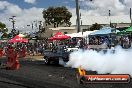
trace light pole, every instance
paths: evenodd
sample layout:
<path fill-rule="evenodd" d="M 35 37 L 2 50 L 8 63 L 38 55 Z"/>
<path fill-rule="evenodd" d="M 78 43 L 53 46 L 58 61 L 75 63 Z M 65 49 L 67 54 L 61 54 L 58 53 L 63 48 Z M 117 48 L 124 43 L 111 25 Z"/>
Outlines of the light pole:
<path fill-rule="evenodd" d="M 32 31 L 36 32 L 36 29 L 34 27 L 35 25 L 37 29 L 37 21 L 32 21 L 34 22 L 30 22 L 32 23 L 27 25 L 28 26 L 30 26 L 32 30 Z M 34 31 L 34 29 L 35 29 L 35 30 Z"/>
<path fill-rule="evenodd" d="M 11 16 L 13 17 L 9 18 L 9 21 L 13 22 L 12 23 L 12 28 L 14 31 L 15 27 L 15 22 L 16 22 L 14 18 L 17 16 Z"/>
<path fill-rule="evenodd" d="M 79 0 L 75 0 L 76 4 L 76 13 L 77 17 L 76 21 L 77 29 L 77 33 L 80 32 L 80 17 L 79 13 L 80 15 L 79 11 L 80 9 Z M 89 0 L 91 2 L 94 0 Z M 81 23 L 82 25 L 82 20 Z"/>
<path fill-rule="evenodd" d="M 12 23 L 12 31 L 11 31 L 13 36 L 16 35 L 15 24 L 16 20 L 15 22 L 15 17 L 17 16 L 11 16 L 13 17 L 9 18 L 9 21 L 13 22 Z"/>
<path fill-rule="evenodd" d="M 80 21 L 82 27 L 82 23 L 81 14 L 80 12 L 80 17 L 81 23 Z M 83 29 L 80 28 L 82 32 L 82 36 L 83 34 Z"/>
<path fill-rule="evenodd" d="M 131 7 L 130 10 L 130 15 L 131 25 L 132 27 L 132 22 L 131 11 Z"/>
<path fill-rule="evenodd" d="M 109 24 L 111 28 L 111 17 L 110 19 L 111 14 L 111 10 L 109 10 L 109 18 L 110 24 Z"/>
<path fill-rule="evenodd" d="M 38 28 L 38 23 L 36 19 L 35 21 L 33 21 L 35 24 L 36 28 L 35 29 L 35 33 L 38 31 L 36 31 Z"/>
<path fill-rule="evenodd" d="M 31 28 L 33 32 L 34 26 L 32 21 L 31 24 L 28 24 L 27 27 L 31 27 Z"/>
<path fill-rule="evenodd" d="M 77 18 L 76 22 L 77 26 L 77 33 L 80 32 L 80 22 L 79 9 L 79 0 L 76 0 L 76 12 Z"/>
<path fill-rule="evenodd" d="M 39 21 L 39 32 L 42 28 L 42 21 Z"/>

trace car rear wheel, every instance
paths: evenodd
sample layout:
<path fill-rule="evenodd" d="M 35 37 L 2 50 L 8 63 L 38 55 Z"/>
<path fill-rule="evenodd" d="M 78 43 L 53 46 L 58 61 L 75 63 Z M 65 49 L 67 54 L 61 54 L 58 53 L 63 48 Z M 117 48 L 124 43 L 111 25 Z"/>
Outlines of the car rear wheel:
<path fill-rule="evenodd" d="M 87 84 L 85 83 L 86 81 L 85 77 L 81 76 L 77 73 L 76 75 L 77 79 L 77 83 L 80 84 Z"/>
<path fill-rule="evenodd" d="M 44 60 L 46 65 L 49 65 L 50 63 L 50 61 L 47 56 L 46 58 L 45 56 Z"/>

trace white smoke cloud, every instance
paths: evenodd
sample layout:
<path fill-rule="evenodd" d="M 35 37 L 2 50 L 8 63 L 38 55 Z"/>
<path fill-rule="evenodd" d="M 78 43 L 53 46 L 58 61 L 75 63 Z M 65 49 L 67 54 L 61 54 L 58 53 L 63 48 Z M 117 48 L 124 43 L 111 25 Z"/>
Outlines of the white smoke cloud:
<path fill-rule="evenodd" d="M 119 47 L 116 47 L 116 52 L 114 54 L 110 52 L 112 51 L 110 50 L 105 54 L 102 52 L 98 52 L 91 50 L 84 50 L 86 51 L 81 50 L 71 53 L 69 63 L 68 61 L 67 66 L 72 66 L 70 67 L 76 68 L 80 66 L 85 69 L 88 70 L 96 71 L 100 74 L 108 73 L 115 74 L 130 74 L 132 77 L 132 68 L 131 70 L 132 64 L 132 58 L 131 60 L 132 54 L 132 49 L 130 50 L 124 50 Z"/>
<path fill-rule="evenodd" d="M 23 0 L 27 3 L 34 4 L 36 1 L 37 0 Z"/>

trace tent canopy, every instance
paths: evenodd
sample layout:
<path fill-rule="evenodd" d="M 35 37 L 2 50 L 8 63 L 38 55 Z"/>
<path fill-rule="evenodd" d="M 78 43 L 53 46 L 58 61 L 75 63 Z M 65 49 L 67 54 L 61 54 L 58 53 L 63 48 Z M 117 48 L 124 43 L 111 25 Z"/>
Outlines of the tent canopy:
<path fill-rule="evenodd" d="M 77 37 L 83 37 L 83 36 L 82 32 L 80 32 L 78 33 L 67 34 L 65 35 L 72 37 L 70 38 Z"/>
<path fill-rule="evenodd" d="M 117 32 L 117 35 L 125 35 L 126 34 L 126 30 L 122 30 L 124 31 Z"/>
<path fill-rule="evenodd" d="M 96 31 L 98 30 L 93 30 L 95 31 L 88 31 L 76 33 L 68 34 L 65 34 L 71 37 L 71 38 L 76 37 L 86 37 L 91 33 Z"/>
<path fill-rule="evenodd" d="M 8 42 L 12 43 L 21 42 L 27 43 L 28 41 L 28 39 L 25 39 L 21 37 L 18 35 L 16 35 L 16 36 L 8 41 Z"/>
<path fill-rule="evenodd" d="M 117 33 L 119 35 L 125 35 L 129 33 L 132 33 L 132 27 L 130 27 L 126 29 Z"/>
<path fill-rule="evenodd" d="M 119 30 L 109 27 L 104 27 L 99 30 L 89 34 L 92 35 L 105 35 L 110 34 L 114 32 L 116 33 L 120 31 Z"/>
<path fill-rule="evenodd" d="M 92 33 L 98 31 L 96 30 L 92 31 L 87 31 L 83 32 L 83 37 L 86 37 Z"/>
<path fill-rule="evenodd" d="M 132 27 L 130 27 L 125 30 L 127 32 L 132 32 Z"/>
<path fill-rule="evenodd" d="M 25 35 L 21 34 L 17 35 L 20 37 L 25 37 Z"/>
<path fill-rule="evenodd" d="M 54 36 L 48 39 L 51 40 L 62 40 L 70 38 L 70 36 L 65 35 L 58 31 L 55 35 L 54 33 Z"/>

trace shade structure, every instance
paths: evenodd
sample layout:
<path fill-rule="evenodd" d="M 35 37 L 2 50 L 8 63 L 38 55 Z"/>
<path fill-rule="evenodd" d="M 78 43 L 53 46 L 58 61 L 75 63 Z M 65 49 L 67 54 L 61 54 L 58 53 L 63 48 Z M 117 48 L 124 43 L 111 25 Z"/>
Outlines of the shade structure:
<path fill-rule="evenodd" d="M 80 32 L 78 33 L 67 34 L 65 35 L 72 37 L 70 38 L 77 37 L 83 37 L 83 36 L 82 32 Z"/>
<path fill-rule="evenodd" d="M 117 32 L 117 35 L 126 35 L 127 33 L 124 29 L 123 31 Z"/>
<path fill-rule="evenodd" d="M 65 35 L 60 32 L 58 32 L 52 37 L 48 39 L 51 40 L 64 40 L 70 38 L 70 36 Z"/>
<path fill-rule="evenodd" d="M 92 33 L 89 34 L 91 35 L 107 35 L 111 33 L 115 33 L 119 32 L 119 30 L 109 27 L 104 27 L 99 30 Z"/>
<path fill-rule="evenodd" d="M 132 32 L 132 27 L 130 27 L 125 30 L 127 32 Z"/>
<path fill-rule="evenodd" d="M 28 39 L 25 39 L 21 37 L 18 35 L 16 35 L 16 36 L 8 41 L 10 43 L 22 42 L 20 43 L 24 42 L 22 43 L 27 43 L 28 41 Z"/>
<path fill-rule="evenodd" d="M 25 37 L 25 35 L 21 34 L 17 35 L 20 37 Z"/>

